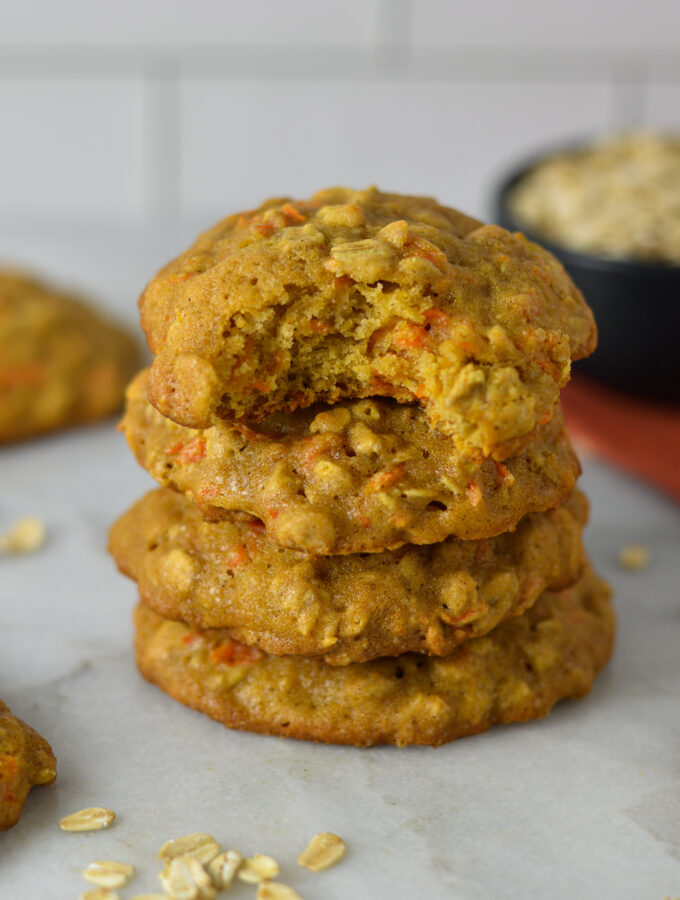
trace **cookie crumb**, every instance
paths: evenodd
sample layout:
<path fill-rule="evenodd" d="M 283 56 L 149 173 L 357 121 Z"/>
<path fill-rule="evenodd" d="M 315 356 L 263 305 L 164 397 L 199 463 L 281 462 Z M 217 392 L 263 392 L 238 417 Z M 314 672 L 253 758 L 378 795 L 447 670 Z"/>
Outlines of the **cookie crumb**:
<path fill-rule="evenodd" d="M 634 543 L 625 546 L 620 549 L 617 555 L 617 559 L 620 566 L 629 571 L 641 571 L 648 567 L 650 560 L 650 552 L 648 546 L 641 544 Z"/>
<path fill-rule="evenodd" d="M 298 864 L 303 867 L 315 872 L 327 869 L 334 865 L 344 857 L 346 850 L 346 845 L 340 837 L 331 833 L 321 833 L 314 836 L 307 847 L 298 857 Z"/>
<path fill-rule="evenodd" d="M 115 813 L 109 809 L 96 807 L 81 810 L 60 819 L 59 826 L 61 830 L 71 832 L 77 832 L 99 830 L 108 827 L 115 819 Z"/>
<path fill-rule="evenodd" d="M 19 519 L 6 534 L 0 536 L 0 554 L 14 555 L 29 554 L 35 552 L 44 545 L 46 537 L 46 530 L 43 522 L 36 517 L 26 516 Z"/>

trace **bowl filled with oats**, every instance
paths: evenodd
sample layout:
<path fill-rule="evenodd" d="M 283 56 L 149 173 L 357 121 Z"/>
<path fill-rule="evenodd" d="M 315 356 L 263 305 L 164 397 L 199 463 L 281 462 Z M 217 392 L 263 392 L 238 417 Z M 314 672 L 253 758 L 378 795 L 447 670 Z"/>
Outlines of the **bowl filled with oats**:
<path fill-rule="evenodd" d="M 671 402 L 680 402 L 680 382 L 676 361 L 680 320 L 680 135 L 636 132 L 584 142 L 537 156 L 510 174 L 497 191 L 495 217 L 501 224 L 547 246 L 559 257 L 595 312 L 601 334 L 597 353 L 577 367 L 619 389 Z"/>

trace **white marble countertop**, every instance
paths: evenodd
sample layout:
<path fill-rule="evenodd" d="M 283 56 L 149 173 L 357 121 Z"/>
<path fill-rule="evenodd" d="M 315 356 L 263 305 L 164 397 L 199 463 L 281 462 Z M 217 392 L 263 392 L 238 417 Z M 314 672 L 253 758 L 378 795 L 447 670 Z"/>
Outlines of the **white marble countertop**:
<path fill-rule="evenodd" d="M 594 506 L 586 540 L 598 568 L 614 584 L 620 624 L 616 654 L 586 700 L 561 705 L 543 722 L 501 727 L 438 749 L 340 748 L 232 732 L 171 700 L 139 677 L 133 664 L 130 613 L 135 601 L 134 585 L 117 574 L 104 549 L 110 521 L 151 485 L 110 423 L 0 450 L 0 532 L 26 513 L 41 516 L 48 528 L 48 544 L 34 556 L 0 559 L 0 698 L 50 740 L 58 758 L 59 776 L 53 788 L 34 788 L 18 826 L 0 836 L 0 899 L 77 898 L 86 885 L 80 871 L 94 858 L 131 861 L 139 872 L 122 896 L 158 889 L 156 851 L 166 839 L 196 830 L 210 831 L 226 846 L 274 855 L 282 865 L 281 877 L 307 900 L 439 898 L 661 899 L 680 894 L 680 508 L 649 489 L 588 458 L 582 483 Z M 348 841 L 347 860 L 329 872 L 314 875 L 296 867 L 295 858 L 314 832 L 335 831 Z M 144 260 L 116 279 L 116 259 L 104 266 L 105 243 L 86 262 L 61 252 L 62 270 L 87 285 L 90 268 L 111 272 L 109 288 L 134 297 Z M 118 818 L 110 830 L 67 835 L 57 828 L 58 817 L 92 804 L 115 809 Z M 653 558 L 647 571 L 629 574 L 616 566 L 616 550 L 630 541 L 648 544 Z M 254 888 L 241 884 L 230 894 L 236 899 L 254 897 Z M 147 275 L 164 259 L 149 264 Z"/>

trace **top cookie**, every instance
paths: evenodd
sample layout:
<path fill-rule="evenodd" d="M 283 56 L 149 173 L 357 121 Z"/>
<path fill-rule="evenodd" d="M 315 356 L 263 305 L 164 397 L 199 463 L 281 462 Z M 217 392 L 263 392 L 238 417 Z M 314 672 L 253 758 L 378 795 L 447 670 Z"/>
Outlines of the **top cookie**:
<path fill-rule="evenodd" d="M 316 193 L 309 201 L 270 200 L 256 210 L 224 219 L 154 278 L 140 298 L 142 324 L 155 358 L 149 382 L 149 398 L 159 411 L 182 425 L 208 428 L 216 417 L 259 420 L 276 411 L 305 407 L 317 402 L 379 395 L 420 402 L 432 423 L 438 422 L 465 453 L 503 459 L 524 447 L 540 424 L 550 419 L 561 387 L 568 381 L 571 361 L 590 354 L 596 345 L 596 330 L 591 312 L 557 260 L 543 249 L 496 226 L 488 226 L 426 198 L 335 188 Z"/>
<path fill-rule="evenodd" d="M 133 339 L 111 322 L 79 301 L 54 291 L 27 277 L 12 271 L 1 271 L 0 276 L 0 442 L 21 439 L 67 425 L 94 420 L 111 414 L 121 407 L 125 385 L 139 362 L 139 353 Z"/>

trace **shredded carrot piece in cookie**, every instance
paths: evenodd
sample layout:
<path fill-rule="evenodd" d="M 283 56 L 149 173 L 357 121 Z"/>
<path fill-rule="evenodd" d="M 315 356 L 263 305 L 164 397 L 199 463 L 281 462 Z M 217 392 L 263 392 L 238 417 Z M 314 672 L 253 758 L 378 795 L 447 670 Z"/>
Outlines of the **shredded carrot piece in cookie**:
<path fill-rule="evenodd" d="M 470 482 L 467 488 L 467 493 L 470 503 L 474 508 L 481 504 L 483 497 L 482 492 L 479 486 L 476 482 Z"/>
<path fill-rule="evenodd" d="M 421 257 L 426 259 L 434 264 L 438 268 L 443 271 L 448 266 L 448 261 L 445 253 L 432 243 L 422 238 L 411 235 L 406 242 L 403 248 L 406 255 Z"/>
<path fill-rule="evenodd" d="M 408 323 L 404 329 L 397 335 L 395 342 L 397 345 L 405 347 L 419 347 L 424 344 L 428 337 L 428 330 L 423 326 L 412 323 Z"/>
<path fill-rule="evenodd" d="M 250 560 L 250 555 L 247 549 L 244 545 L 240 545 L 227 559 L 226 564 L 229 569 L 234 569 L 246 562 Z"/>
<path fill-rule="evenodd" d="M 404 464 L 399 464 L 389 471 L 380 471 L 374 474 L 364 488 L 364 492 L 373 492 L 383 490 L 392 486 L 399 481 L 405 476 L 405 468 Z"/>
<path fill-rule="evenodd" d="M 330 325 L 327 323 L 314 318 L 309 320 L 309 323 L 311 330 L 317 333 L 324 334 L 328 333 L 330 330 Z"/>
<path fill-rule="evenodd" d="M 282 214 L 288 219 L 297 224 L 305 222 L 307 217 L 302 213 L 290 204 L 285 204 L 281 209 Z"/>
<path fill-rule="evenodd" d="M 199 436 L 187 443 L 180 441 L 167 450 L 167 455 L 176 455 L 179 461 L 184 464 L 197 463 L 205 457 L 206 451 L 206 438 Z"/>
<path fill-rule="evenodd" d="M 496 469 L 497 473 L 501 479 L 506 480 L 510 478 L 514 479 L 509 470 L 503 463 L 493 460 L 494 465 Z"/>
<path fill-rule="evenodd" d="M 309 470 L 317 458 L 321 455 L 328 452 L 333 449 L 338 449 L 342 444 L 342 440 L 339 435 L 333 434 L 321 434 L 307 438 L 302 441 L 303 451 L 301 455 L 301 460 L 305 469 Z"/>
<path fill-rule="evenodd" d="M 210 662 L 215 663 L 221 663 L 231 666 L 240 665 L 246 663 L 253 663 L 261 659 L 263 655 L 257 648 L 248 646 L 234 640 L 231 640 L 226 643 L 214 648 L 209 655 Z"/>
<path fill-rule="evenodd" d="M 0 372 L 0 389 L 5 388 L 11 388 L 28 386 L 40 384 L 44 381 L 47 374 L 46 368 L 42 363 L 34 362 L 28 362 L 5 370 Z"/>
<path fill-rule="evenodd" d="M 423 314 L 426 320 L 431 323 L 444 327 L 448 327 L 451 323 L 450 317 L 443 311 L 434 307 L 432 307 L 425 310 Z"/>

